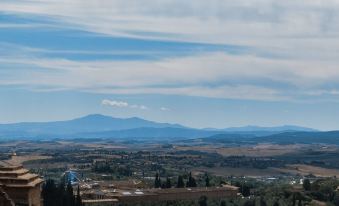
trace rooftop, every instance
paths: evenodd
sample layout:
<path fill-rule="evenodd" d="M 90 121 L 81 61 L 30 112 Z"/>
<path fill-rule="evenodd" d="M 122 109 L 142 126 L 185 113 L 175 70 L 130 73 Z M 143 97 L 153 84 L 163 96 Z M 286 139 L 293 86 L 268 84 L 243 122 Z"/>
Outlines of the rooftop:
<path fill-rule="evenodd" d="M 28 170 L 24 169 L 22 165 L 16 165 L 6 164 L 2 163 L 1 165 L 0 163 L 0 186 L 4 185 L 7 187 L 34 187 L 37 185 L 42 183 L 43 181 L 38 175 L 30 173 L 29 172 Z"/>
<path fill-rule="evenodd" d="M 185 188 L 181 188 L 159 189 L 109 189 L 105 189 L 103 188 L 99 190 L 98 189 L 94 190 L 88 190 L 83 192 L 83 194 L 99 194 L 98 192 L 100 191 L 100 195 L 105 195 L 106 197 L 110 197 L 131 196 L 147 196 L 152 195 L 167 194 L 188 193 L 212 192 L 223 191 L 238 191 L 238 187 L 230 186 L 226 185 L 228 186 L 216 187 L 207 187 Z"/>

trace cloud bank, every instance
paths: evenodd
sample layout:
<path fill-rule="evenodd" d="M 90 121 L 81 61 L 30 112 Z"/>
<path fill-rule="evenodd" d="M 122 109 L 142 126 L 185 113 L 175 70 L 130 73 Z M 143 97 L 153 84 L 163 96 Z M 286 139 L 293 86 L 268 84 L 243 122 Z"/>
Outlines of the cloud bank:
<path fill-rule="evenodd" d="M 339 73 L 335 61 L 329 61 L 315 60 L 303 62 L 297 60 L 275 59 L 270 59 L 252 56 L 235 56 L 222 53 L 211 53 L 195 56 L 166 59 L 155 61 L 73 61 L 65 59 L 17 58 L 0 59 L 0 63 L 4 65 L 16 65 L 16 70 L 6 69 L 1 70 L 0 85 L 23 85 L 27 88 L 38 91 L 43 90 L 47 91 L 60 90 L 77 90 L 96 93 L 119 94 L 155 94 L 182 95 L 221 98 L 260 100 L 270 101 L 293 100 L 299 100 L 322 96 L 334 100 L 338 97 Z"/>
<path fill-rule="evenodd" d="M 156 0 L 133 1 L 115 0 L 90 0 L 86 1 L 78 0 L 52 0 L 30 1 L 3 0 L 0 4 L 0 11 L 7 13 L 21 15 L 32 15 L 36 17 L 49 17 L 54 24 L 58 23 L 64 26 L 74 27 L 91 32 L 115 36 L 125 36 L 141 38 L 172 39 L 177 39 L 185 41 L 195 41 L 224 43 L 235 42 L 244 44 L 269 45 L 285 45 L 284 42 L 279 42 L 275 40 L 294 40 L 301 37 L 307 37 L 301 41 L 308 41 L 312 39 L 325 39 L 332 36 L 337 36 L 339 19 L 338 15 L 339 3 L 335 0 L 324 1 L 320 0 L 287 0 L 283 1 L 267 0 L 213 0 L 209 1 L 199 0 L 194 1 L 164 0 L 160 2 Z"/>

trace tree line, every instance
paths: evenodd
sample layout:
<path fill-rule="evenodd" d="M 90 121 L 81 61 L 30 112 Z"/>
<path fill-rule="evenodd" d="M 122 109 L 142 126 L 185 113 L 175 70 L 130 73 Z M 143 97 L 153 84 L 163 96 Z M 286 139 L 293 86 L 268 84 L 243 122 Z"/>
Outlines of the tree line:
<path fill-rule="evenodd" d="M 188 188 L 193 187 L 197 187 L 197 182 L 195 178 L 193 177 L 191 172 L 190 172 L 186 180 L 186 184 L 183 174 L 178 176 L 176 184 L 172 184 L 171 178 L 167 177 L 166 180 L 167 181 L 162 182 L 162 180 L 158 172 L 157 174 L 156 172 L 154 184 L 154 188 L 171 188 L 173 187 L 178 188 L 182 188 L 186 187 Z M 210 187 L 210 180 L 207 174 L 205 174 L 205 185 L 206 187 Z"/>
<path fill-rule="evenodd" d="M 43 206 L 83 206 L 82 199 L 81 200 L 80 189 L 78 185 L 76 196 L 74 194 L 73 188 L 70 182 L 66 186 L 64 182 L 60 182 L 57 186 L 54 180 L 47 180 L 43 186 L 42 189 Z"/>

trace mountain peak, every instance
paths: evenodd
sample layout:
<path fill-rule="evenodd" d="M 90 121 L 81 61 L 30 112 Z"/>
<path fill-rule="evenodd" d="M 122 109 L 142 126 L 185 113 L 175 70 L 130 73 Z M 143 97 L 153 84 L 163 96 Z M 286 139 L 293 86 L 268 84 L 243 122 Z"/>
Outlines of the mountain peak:
<path fill-rule="evenodd" d="M 132 120 L 136 120 L 141 121 L 139 120 L 145 121 L 149 121 L 138 117 L 131 117 L 126 119 Z"/>
<path fill-rule="evenodd" d="M 113 117 L 100 114 L 90 114 L 88 115 L 83 117 L 77 118 L 80 119 L 92 119 L 107 118 L 113 118 Z"/>
<path fill-rule="evenodd" d="M 127 120 L 134 121 L 143 121 L 152 122 L 138 117 L 122 118 L 118 118 L 106 115 L 100 114 L 90 114 L 73 120 L 86 120 L 95 121 L 106 120 L 111 121 L 109 120 L 114 120 L 129 121 Z"/>

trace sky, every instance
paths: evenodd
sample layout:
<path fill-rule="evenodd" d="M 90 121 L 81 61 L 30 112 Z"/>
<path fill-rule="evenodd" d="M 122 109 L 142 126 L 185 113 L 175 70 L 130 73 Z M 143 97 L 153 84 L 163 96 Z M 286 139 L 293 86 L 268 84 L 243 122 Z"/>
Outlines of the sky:
<path fill-rule="evenodd" d="M 209 127 L 222 128 L 249 125 L 271 126 L 284 125 L 298 125 L 324 130 L 334 130 L 339 128 L 339 0 L 333 0 L 236 0 L 197 0 L 191 1 L 167 0 L 0 0 L 0 123 L 64 120 L 96 113 L 124 118 L 139 117 L 160 122 L 179 123 L 187 126 L 200 128 Z"/>

